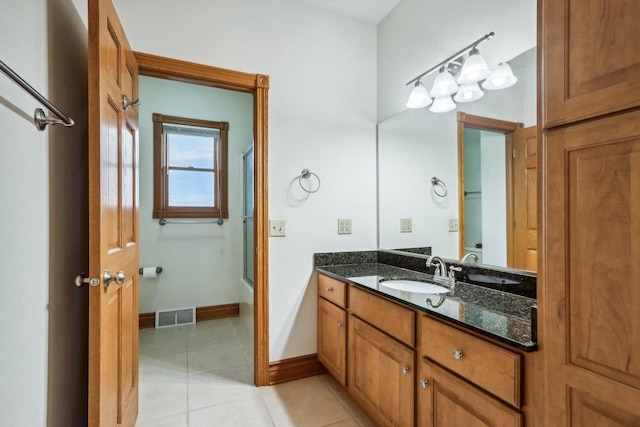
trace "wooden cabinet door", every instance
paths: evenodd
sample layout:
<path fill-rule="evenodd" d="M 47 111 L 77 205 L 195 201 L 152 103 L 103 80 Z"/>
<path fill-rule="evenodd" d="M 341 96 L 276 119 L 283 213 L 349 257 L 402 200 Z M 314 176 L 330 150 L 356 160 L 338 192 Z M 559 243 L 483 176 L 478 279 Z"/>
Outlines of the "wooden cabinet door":
<path fill-rule="evenodd" d="M 539 292 L 539 312 L 544 323 L 541 346 L 544 355 L 546 382 L 546 425 L 597 426 L 640 426 L 640 111 L 544 133 L 542 147 L 546 172 L 542 188 L 543 205 L 542 220 L 543 262 L 541 266 L 544 286 Z"/>
<path fill-rule="evenodd" d="M 548 128 L 631 108 L 640 105 L 640 26 L 637 21 L 640 16 L 640 2 L 632 0 L 541 0 L 541 23 L 540 48 L 543 66 L 542 85 L 542 126 Z"/>
<path fill-rule="evenodd" d="M 349 360 L 348 364 L 349 378 L 349 390 L 356 400 L 366 409 L 369 414 L 379 425 L 390 426 L 412 427 L 414 423 L 414 381 L 415 351 L 407 347 L 354 316 L 349 316 Z"/>
<path fill-rule="evenodd" d="M 346 311 L 336 306 L 322 298 L 318 298 L 318 359 L 327 369 L 343 386 L 346 385 L 346 320 Z"/>
<path fill-rule="evenodd" d="M 90 276 L 98 281 L 89 290 L 89 425 L 93 427 L 134 426 L 138 409 L 138 141 L 138 106 L 125 107 L 123 100 L 125 95 L 131 102 L 138 98 L 138 67 L 111 0 L 88 0 L 89 31 L 89 212 L 90 216 L 89 245 L 89 262 Z M 118 280 L 108 281 L 106 275 L 116 276 L 120 272 Z"/>
<path fill-rule="evenodd" d="M 513 134 L 513 147 L 514 151 L 513 168 L 513 209 L 514 215 L 512 252 L 513 256 L 512 263 L 509 267 L 533 271 L 537 271 L 537 130 L 537 126 L 516 129 Z"/>
<path fill-rule="evenodd" d="M 418 416 L 418 427 L 485 427 L 489 426 L 510 427 L 522 427 L 522 415 L 518 412 L 465 382 L 449 372 L 424 358 L 419 364 L 417 396 Z"/>

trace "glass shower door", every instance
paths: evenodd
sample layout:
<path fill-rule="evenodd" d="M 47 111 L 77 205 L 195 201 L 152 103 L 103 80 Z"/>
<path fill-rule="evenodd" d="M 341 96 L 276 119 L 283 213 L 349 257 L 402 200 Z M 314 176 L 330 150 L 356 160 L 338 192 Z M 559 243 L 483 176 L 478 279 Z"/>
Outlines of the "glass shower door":
<path fill-rule="evenodd" d="M 243 156 L 243 232 L 244 236 L 243 265 L 243 277 L 252 287 L 254 283 L 254 255 L 255 251 L 254 238 L 254 161 L 253 144 Z"/>

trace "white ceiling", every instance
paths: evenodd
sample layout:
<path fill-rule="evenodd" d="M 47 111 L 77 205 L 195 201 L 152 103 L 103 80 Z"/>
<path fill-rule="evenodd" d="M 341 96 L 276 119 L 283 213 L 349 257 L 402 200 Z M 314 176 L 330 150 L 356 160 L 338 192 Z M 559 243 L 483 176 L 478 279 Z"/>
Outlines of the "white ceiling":
<path fill-rule="evenodd" d="M 385 18 L 401 0 L 298 0 L 310 4 L 367 22 L 377 24 Z"/>

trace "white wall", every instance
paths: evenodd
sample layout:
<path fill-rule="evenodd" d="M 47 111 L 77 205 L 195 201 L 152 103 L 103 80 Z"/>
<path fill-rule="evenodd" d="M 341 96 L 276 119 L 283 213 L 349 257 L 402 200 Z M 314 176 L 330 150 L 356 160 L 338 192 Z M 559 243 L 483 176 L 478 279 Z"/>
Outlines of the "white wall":
<path fill-rule="evenodd" d="M 0 251 L 0 311 L 2 315 L 0 334 L 3 350 L 0 354 L 0 373 L 4 386 L 0 390 L 0 426 L 55 426 L 86 425 L 87 391 L 87 290 L 73 287 L 73 277 L 87 268 L 87 227 L 86 98 L 87 34 L 71 2 L 66 0 L 8 0 L 3 2 L 0 18 L 0 51 L 4 62 L 77 122 L 74 128 L 57 127 L 40 133 L 32 123 L 33 110 L 41 105 L 0 73 L 0 125 L 3 130 L 0 146 L 0 238 L 2 244 Z"/>
<path fill-rule="evenodd" d="M 140 312 L 145 313 L 163 309 L 187 307 L 200 307 L 239 302 L 239 288 L 242 276 L 242 154 L 253 140 L 253 98 L 251 94 L 149 77 L 140 76 L 139 96 L 143 101 L 140 108 L 140 266 L 163 266 L 163 272 L 155 279 L 140 279 Z M 198 119 L 229 122 L 228 160 L 229 174 L 228 200 L 229 204 L 229 217 L 222 226 L 215 224 L 169 224 L 159 227 L 158 220 L 152 218 L 153 202 L 153 113 Z"/>
<path fill-rule="evenodd" d="M 257 1 L 253 0 L 224 1 L 198 0 L 190 1 L 187 8 L 184 3 L 171 0 L 135 1 L 116 0 L 115 4 L 134 50 L 247 72 L 267 74 L 272 79 L 269 95 L 269 217 L 287 220 L 287 237 L 271 238 L 269 247 L 270 357 L 272 361 L 316 352 L 316 297 L 312 256 L 314 252 L 375 249 L 376 245 L 375 128 L 376 114 L 376 29 L 374 25 L 364 23 L 292 0 Z M 322 178 L 322 188 L 303 202 L 291 200 L 299 197 L 294 180 L 304 168 L 309 168 Z M 337 236 L 337 218 L 352 218 L 354 234 Z"/>
<path fill-rule="evenodd" d="M 450 0 L 439 7 L 432 2 L 421 0 L 402 0 L 378 26 L 378 117 L 381 121 L 403 111 L 411 87 L 404 86 L 407 82 L 482 36 L 492 31 L 495 32 L 495 37 L 480 46 L 480 51 L 491 68 L 500 62 L 509 60 L 536 45 L 536 0 L 515 0 L 506 2 L 501 0 Z M 423 82 L 429 88 L 432 78 Z"/>

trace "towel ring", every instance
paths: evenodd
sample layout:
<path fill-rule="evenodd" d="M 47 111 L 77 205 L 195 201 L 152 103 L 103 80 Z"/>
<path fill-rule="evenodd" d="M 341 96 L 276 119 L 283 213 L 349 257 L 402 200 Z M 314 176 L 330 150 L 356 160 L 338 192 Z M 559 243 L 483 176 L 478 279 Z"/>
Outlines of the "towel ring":
<path fill-rule="evenodd" d="M 436 195 L 443 198 L 447 196 L 448 192 L 446 185 L 443 181 L 436 177 L 432 177 L 431 182 L 433 186 L 433 190 Z M 439 187 L 442 189 L 439 193 L 437 189 Z"/>
<path fill-rule="evenodd" d="M 301 173 L 298 178 L 298 181 L 300 186 L 305 192 L 310 193 L 314 193 L 318 191 L 320 189 L 321 183 L 320 179 L 317 174 L 316 174 L 312 172 L 308 169 L 303 169 Z M 318 183 L 316 188 L 313 190 L 308 189 L 304 187 L 302 183 L 302 179 L 310 179 L 312 175 L 314 177 L 315 177 Z"/>

